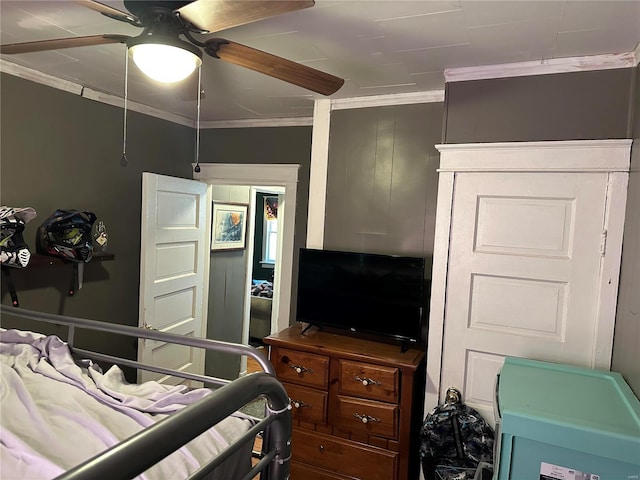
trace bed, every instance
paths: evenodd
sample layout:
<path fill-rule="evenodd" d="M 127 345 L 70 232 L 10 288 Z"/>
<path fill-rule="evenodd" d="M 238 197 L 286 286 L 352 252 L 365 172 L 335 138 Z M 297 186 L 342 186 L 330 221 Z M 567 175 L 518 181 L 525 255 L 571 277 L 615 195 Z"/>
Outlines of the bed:
<path fill-rule="evenodd" d="M 1 314 L 67 326 L 67 340 L 26 330 L 2 329 L 0 347 L 2 374 L 1 395 L 0 466 L 2 479 L 51 478 L 70 480 L 103 478 L 120 479 L 139 478 L 145 480 L 176 478 L 231 480 L 252 479 L 285 480 L 289 473 L 291 415 L 286 391 L 276 378 L 271 363 L 250 346 L 166 334 L 156 331 L 7 307 L 3 305 L 0 309 Z M 264 371 L 243 376 L 233 381 L 150 366 L 126 359 L 86 350 L 73 345 L 77 331 L 83 329 L 185 345 L 250 357 L 257 361 Z M 189 388 L 183 385 L 172 386 L 151 382 L 136 385 L 127 383 L 119 366 L 139 368 L 204 384 L 210 388 Z M 264 416 L 249 415 L 239 410 L 257 398 L 264 398 Z M 261 452 L 253 451 L 256 434 L 262 438 Z M 97 362 L 113 365 L 104 372 Z"/>

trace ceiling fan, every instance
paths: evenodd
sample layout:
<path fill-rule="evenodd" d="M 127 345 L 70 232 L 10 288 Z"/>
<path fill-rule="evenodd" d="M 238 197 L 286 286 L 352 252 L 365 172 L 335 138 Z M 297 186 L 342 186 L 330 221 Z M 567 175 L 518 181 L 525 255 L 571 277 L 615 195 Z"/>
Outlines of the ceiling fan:
<path fill-rule="evenodd" d="M 343 79 L 298 63 L 222 38 L 209 38 L 202 41 L 195 38 L 195 34 L 209 34 L 269 17 L 313 6 L 315 0 L 202 0 L 190 1 L 124 0 L 126 12 L 93 0 L 75 0 L 78 4 L 96 11 L 110 18 L 143 28 L 143 33 L 134 37 L 125 35 L 105 34 L 0 45 L 0 54 L 15 54 L 117 43 L 126 43 L 130 55 L 141 70 L 151 77 L 161 81 L 173 82 L 186 78 L 202 63 L 203 52 L 212 57 L 241 66 L 327 96 L 336 92 L 344 83 Z M 161 73 L 153 70 L 158 68 L 171 78 L 160 79 Z M 177 71 L 183 63 L 184 72 L 177 76 Z"/>

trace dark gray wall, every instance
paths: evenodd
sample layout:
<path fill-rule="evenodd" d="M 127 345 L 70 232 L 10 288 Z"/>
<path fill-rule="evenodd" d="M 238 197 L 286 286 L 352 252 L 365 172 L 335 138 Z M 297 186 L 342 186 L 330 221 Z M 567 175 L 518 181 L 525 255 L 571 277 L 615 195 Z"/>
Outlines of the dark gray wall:
<path fill-rule="evenodd" d="M 201 152 L 201 163 L 278 164 L 300 164 L 298 179 L 295 220 L 292 291 L 292 299 L 297 297 L 298 250 L 306 244 L 307 218 L 311 153 L 312 126 L 297 126 L 295 127 L 237 128 L 223 129 L 211 129 L 202 131 L 200 140 Z M 294 318 L 296 305 L 291 305 L 290 318 Z M 212 281 L 216 280 L 212 275 Z"/>
<path fill-rule="evenodd" d="M 190 163 L 193 159 L 193 129 L 129 111 L 127 153 L 130 163 L 125 169 L 119 165 L 122 152 L 122 109 L 91 101 L 72 94 L 7 75 L 2 73 L 1 80 L 1 201 L 4 206 L 34 206 L 39 216 L 27 225 L 24 236 L 31 250 L 35 252 L 34 236 L 37 228 L 55 208 L 91 210 L 104 222 L 109 236 L 107 250 L 115 254 L 115 261 L 88 264 L 85 269 L 84 286 L 73 298 L 67 296 L 71 272 L 69 265 L 12 272 L 23 308 L 137 326 L 139 289 L 141 191 L 141 173 L 146 171 L 186 178 L 192 178 Z M 102 335 L 80 337 L 81 344 L 90 348 L 106 348 L 113 353 L 131 358 L 137 356 L 134 341 L 108 343 Z M 6 314 L 2 319 L 3 326 L 27 326 L 23 320 L 14 323 Z M 11 304 L 10 299 L 3 282 L 2 289 L 2 304 Z M 52 333 L 63 333 L 54 326 Z"/>
<path fill-rule="evenodd" d="M 35 207 L 39 216 L 26 227 L 25 239 L 35 253 L 34 237 L 37 227 L 55 208 L 73 208 L 93 211 L 106 225 L 109 236 L 107 250 L 115 255 L 115 261 L 88 264 L 85 269 L 84 286 L 73 298 L 67 296 L 71 272 L 70 265 L 12 272 L 22 307 L 37 310 L 137 326 L 139 293 L 141 181 L 143 171 L 192 179 L 191 163 L 194 158 L 194 129 L 132 112 L 128 116 L 127 153 L 130 163 L 125 169 L 119 165 L 122 152 L 122 109 L 85 99 L 73 94 L 27 81 L 10 75 L 1 74 L 1 125 L 1 201 L 3 205 Z M 200 155 L 202 162 L 229 163 L 301 163 L 298 189 L 295 242 L 297 246 L 304 244 L 306 237 L 311 131 L 310 127 L 201 130 Z M 88 348 L 106 348 L 108 353 L 135 358 L 137 348 L 134 342 L 79 334 L 80 344 Z M 58 327 L 48 328 L 5 316 L 1 319 L 3 326 L 35 329 L 42 332 L 63 335 L 66 331 Z M 11 304 L 4 281 L 2 287 L 2 304 Z M 224 340 L 239 341 L 241 336 L 235 334 Z"/>
<path fill-rule="evenodd" d="M 334 111 L 331 116 L 324 235 L 323 245 L 325 249 L 422 257 L 426 259 L 426 274 L 430 279 L 434 240 L 439 156 L 434 146 L 440 142 L 442 131 L 443 103 L 438 103 L 378 107 Z M 426 346 L 426 324 L 422 338 Z"/>
<path fill-rule="evenodd" d="M 437 169 L 440 157 L 434 145 L 440 143 L 442 128 L 443 103 L 430 103 L 333 111 L 331 121 L 324 238 L 324 248 L 329 249 L 374 253 L 414 255 L 424 257 L 430 262 L 432 257 L 437 191 Z"/>
<path fill-rule="evenodd" d="M 635 70 L 635 92 L 630 98 L 633 114 L 633 135 L 634 143 L 632 149 L 631 169 L 629 179 L 626 215 L 620 283 L 614 342 L 612 369 L 622 373 L 638 397 L 640 396 L 640 241 L 640 74 L 638 66 Z"/>
<path fill-rule="evenodd" d="M 447 86 L 446 113 L 441 104 L 373 108 L 333 112 L 332 117 L 325 239 L 325 247 L 386 253 L 432 253 L 437 155 L 432 145 L 440 143 L 442 115 L 445 119 L 444 138 L 446 143 L 616 138 L 640 138 L 639 98 L 631 93 L 639 88 L 637 69 L 629 69 L 453 83 Z M 1 204 L 35 207 L 40 216 L 27 226 L 25 237 L 32 248 L 36 228 L 54 208 L 80 208 L 94 211 L 106 224 L 109 234 L 108 250 L 116 254 L 115 261 L 86 266 L 84 288 L 73 298 L 66 297 L 70 272 L 63 267 L 13 273 L 23 307 L 132 325 L 137 323 L 138 311 L 141 171 L 191 178 L 190 163 L 193 159 L 193 129 L 129 112 L 128 155 L 131 163 L 126 169 L 119 166 L 122 143 L 122 110 L 3 74 L 1 82 Z M 311 127 L 221 129 L 201 131 L 201 162 L 224 163 L 301 163 L 297 200 L 294 271 L 297 271 L 297 250 L 305 244 L 311 136 Z M 640 388 L 638 351 L 640 347 L 637 287 L 640 281 L 640 161 L 636 144 L 630 179 L 613 368 L 623 373 L 638 395 Z M 112 343 L 113 353 L 135 358 L 134 344 Z M 105 343 L 104 337 L 81 338 L 88 348 Z M 3 283 L 2 303 L 10 303 Z M 3 326 L 11 326 L 11 318 L 2 317 Z M 397 229 L 407 229 L 405 236 L 393 233 Z"/>
<path fill-rule="evenodd" d="M 628 138 L 630 111 L 629 96 L 633 85 L 631 68 L 623 69 L 508 78 L 448 83 L 446 89 L 445 143 L 501 142 L 506 141 L 538 141 Z"/>

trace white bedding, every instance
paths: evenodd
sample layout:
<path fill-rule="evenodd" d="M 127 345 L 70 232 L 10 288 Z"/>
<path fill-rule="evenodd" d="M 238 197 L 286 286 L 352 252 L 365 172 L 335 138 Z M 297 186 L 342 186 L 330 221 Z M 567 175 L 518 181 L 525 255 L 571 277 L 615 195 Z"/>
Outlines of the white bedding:
<path fill-rule="evenodd" d="M 0 392 L 0 476 L 3 480 L 16 479 L 50 479 L 124 439 L 165 416 L 174 412 L 210 393 L 207 389 L 188 390 L 183 386 L 171 387 L 152 382 L 136 385 L 128 384 L 119 368 L 114 366 L 103 374 L 98 366 L 87 360 L 76 364 L 66 344 L 57 337 L 13 330 L 0 330 L 1 385 Z M 239 416 L 226 418 L 216 426 L 138 477 L 144 479 L 168 479 L 185 478 L 199 467 L 200 463 L 213 457 L 250 426 L 250 421 Z M 216 472 L 215 478 L 231 478 L 229 468 L 236 468 L 230 465 Z"/>

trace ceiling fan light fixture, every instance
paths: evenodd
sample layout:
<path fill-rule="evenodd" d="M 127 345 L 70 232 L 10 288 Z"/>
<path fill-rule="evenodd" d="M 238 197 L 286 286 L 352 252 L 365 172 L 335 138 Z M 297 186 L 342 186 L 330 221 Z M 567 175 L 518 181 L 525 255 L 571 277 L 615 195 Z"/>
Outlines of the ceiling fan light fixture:
<path fill-rule="evenodd" d="M 152 35 L 143 39 L 138 39 L 134 42 L 128 42 L 129 54 L 139 69 L 147 76 L 157 81 L 165 83 L 172 83 L 180 81 L 188 77 L 202 62 L 202 52 L 194 46 L 184 41 L 173 39 L 154 39 Z"/>

